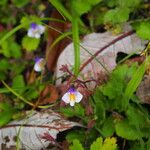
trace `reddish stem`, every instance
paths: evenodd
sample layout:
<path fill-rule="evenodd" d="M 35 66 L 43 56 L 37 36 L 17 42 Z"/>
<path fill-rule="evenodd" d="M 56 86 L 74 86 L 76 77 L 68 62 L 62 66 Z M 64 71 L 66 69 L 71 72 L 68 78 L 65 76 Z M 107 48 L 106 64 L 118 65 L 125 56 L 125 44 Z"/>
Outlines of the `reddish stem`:
<path fill-rule="evenodd" d="M 98 54 L 99 56 L 99 52 L 100 53 L 107 48 L 113 44 L 114 44 L 118 41 L 124 38 L 133 34 L 134 32 L 135 31 L 131 31 L 127 32 L 118 37 L 110 42 L 99 50 L 94 54 L 93 53 L 93 57 L 92 55 L 85 63 L 84 62 L 80 69 L 80 72 L 84 69 L 86 65 L 88 65 Z"/>

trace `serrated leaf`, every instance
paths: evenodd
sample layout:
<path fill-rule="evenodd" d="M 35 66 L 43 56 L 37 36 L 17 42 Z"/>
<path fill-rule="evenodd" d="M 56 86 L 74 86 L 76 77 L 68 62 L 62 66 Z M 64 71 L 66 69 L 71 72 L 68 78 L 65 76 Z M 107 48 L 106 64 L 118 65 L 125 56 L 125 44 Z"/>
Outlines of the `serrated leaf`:
<path fill-rule="evenodd" d="M 106 138 L 103 143 L 103 139 L 100 137 L 98 138 L 97 139 L 95 142 L 94 141 L 90 148 L 90 150 L 117 150 L 117 148 L 116 139 L 114 137 L 110 138 Z"/>
<path fill-rule="evenodd" d="M 144 125 L 144 124 L 146 120 L 145 116 L 144 116 L 143 112 L 140 111 L 137 107 L 129 106 L 127 112 L 126 112 L 129 122 L 130 126 L 131 125 L 139 126 Z"/>
<path fill-rule="evenodd" d="M 117 150 L 117 147 L 116 140 L 113 136 L 112 138 L 106 138 L 103 145 L 102 150 Z"/>
<path fill-rule="evenodd" d="M 103 139 L 100 137 L 98 138 L 97 138 L 95 142 L 93 142 L 90 148 L 90 150 L 101 150 L 102 148 Z"/>
<path fill-rule="evenodd" d="M 79 16 L 81 16 L 83 14 L 88 12 L 92 7 L 93 6 L 97 4 L 103 0 L 91 0 L 93 1 L 89 0 L 73 0 L 72 3 L 72 7 Z"/>
<path fill-rule="evenodd" d="M 136 128 L 134 127 L 136 126 L 132 126 L 128 124 L 130 123 L 126 120 L 122 120 L 124 121 L 117 122 L 115 126 L 116 130 L 116 134 L 119 136 L 128 140 L 135 140 L 141 138 L 140 134 Z"/>
<path fill-rule="evenodd" d="M 105 14 L 104 18 L 104 22 L 107 23 L 112 23 L 113 24 L 126 22 L 128 20 L 130 11 L 129 10 L 128 8 L 117 8 L 115 9 L 110 10 Z"/>
<path fill-rule="evenodd" d="M 25 36 L 22 41 L 22 44 L 23 48 L 29 51 L 32 51 L 37 49 L 40 42 L 40 39 L 28 37 L 29 36 Z"/>
<path fill-rule="evenodd" d="M 79 140 L 75 139 L 74 141 L 73 139 L 73 145 L 69 147 L 69 150 L 84 150 L 84 147 L 83 149 L 81 142 L 80 144 Z"/>
<path fill-rule="evenodd" d="M 119 97 L 119 95 L 123 92 L 125 85 L 125 79 L 127 75 L 128 69 L 127 65 L 121 65 L 123 66 L 119 66 L 112 72 L 109 82 L 106 82 L 108 83 L 104 85 L 101 90 L 103 94 L 109 97 L 109 99 L 113 99 Z"/>

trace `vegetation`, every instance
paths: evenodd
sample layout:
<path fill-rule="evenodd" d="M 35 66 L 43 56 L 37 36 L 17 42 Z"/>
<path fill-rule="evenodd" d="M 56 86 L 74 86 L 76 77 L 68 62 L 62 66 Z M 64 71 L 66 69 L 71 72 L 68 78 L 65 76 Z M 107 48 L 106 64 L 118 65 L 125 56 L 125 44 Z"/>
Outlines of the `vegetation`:
<path fill-rule="evenodd" d="M 73 121 L 79 122 L 85 126 L 85 128 L 71 130 L 65 134 L 65 140 L 69 144 L 68 149 L 73 150 L 81 150 L 85 149 L 96 150 L 148 150 L 150 146 L 150 112 L 148 104 L 144 104 L 136 94 L 137 89 L 146 73 L 148 75 L 150 58 L 149 55 L 150 45 L 149 43 L 143 52 L 145 60 L 141 63 L 133 62 L 129 65 L 120 62 L 115 69 L 110 73 L 106 75 L 106 78 L 102 84 L 97 84 L 92 91 L 86 87 L 86 81 L 82 81 L 77 78 L 81 71 L 80 50 L 80 36 L 95 32 L 100 32 L 111 31 L 114 36 L 122 32 L 124 24 L 130 24 L 134 32 L 143 40 L 150 40 L 150 3 L 146 0 L 71 0 L 51 0 L 47 1 L 41 0 L 11 0 L 11 2 L 7 0 L 1 0 L 0 3 L 1 10 L 0 11 L 0 64 L 0 78 L 1 82 L 0 93 L 0 127 L 4 126 L 11 121 L 23 117 L 26 110 L 54 109 L 52 110 L 59 112 L 69 119 Z M 83 99 L 79 104 L 77 99 L 74 107 L 63 105 L 61 99 L 62 93 L 59 95 L 55 85 L 56 79 L 49 67 L 49 56 L 52 55 L 51 51 L 56 51 L 55 47 L 64 39 L 68 39 L 74 42 L 74 65 L 71 71 L 66 66 L 62 69 L 72 77 L 64 79 L 67 82 L 66 89 L 73 86 L 76 89 L 77 82 L 83 85 L 84 94 Z M 70 25 L 69 30 L 65 31 L 59 30 L 53 26 L 51 26 L 51 22 Z M 59 32 L 59 36 L 57 36 L 49 47 L 49 35 L 52 31 Z M 53 11 L 61 14 L 61 18 L 58 18 L 53 15 Z M 43 28 L 43 33 L 35 27 L 40 24 Z M 29 34 L 29 28 L 33 30 L 33 34 Z M 35 68 L 35 64 L 40 68 Z M 59 89 L 61 89 L 61 85 L 58 85 Z M 43 59 L 38 60 L 39 57 Z M 62 141 L 59 142 L 63 145 Z M 35 29 L 37 29 L 34 34 Z"/>

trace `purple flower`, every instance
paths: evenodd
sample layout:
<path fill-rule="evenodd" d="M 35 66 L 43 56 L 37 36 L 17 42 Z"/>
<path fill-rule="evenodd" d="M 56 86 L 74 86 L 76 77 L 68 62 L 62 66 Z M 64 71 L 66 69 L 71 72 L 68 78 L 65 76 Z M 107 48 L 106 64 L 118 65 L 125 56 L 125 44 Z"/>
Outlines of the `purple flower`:
<path fill-rule="evenodd" d="M 41 34 L 43 34 L 45 30 L 45 27 L 41 25 L 39 25 L 35 23 L 31 23 L 30 26 L 29 30 L 28 28 L 28 33 L 26 34 L 30 37 L 35 38 L 40 38 L 41 36 Z"/>
<path fill-rule="evenodd" d="M 63 95 L 62 99 L 64 102 L 68 104 L 69 102 L 70 104 L 70 106 L 74 106 L 76 101 L 76 103 L 78 103 L 82 100 L 83 96 L 80 92 L 79 92 L 73 87 L 72 87 Z"/>

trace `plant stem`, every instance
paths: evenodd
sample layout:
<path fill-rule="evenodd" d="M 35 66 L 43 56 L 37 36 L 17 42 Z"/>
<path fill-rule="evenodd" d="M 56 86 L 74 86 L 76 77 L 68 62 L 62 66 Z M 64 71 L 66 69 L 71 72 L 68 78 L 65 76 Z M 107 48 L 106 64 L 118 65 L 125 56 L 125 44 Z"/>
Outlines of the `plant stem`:
<path fill-rule="evenodd" d="M 12 30 L 10 31 L 1 39 L 0 40 L 0 45 L 8 38 L 16 32 L 22 28 L 23 28 L 23 25 L 21 24 L 17 26 Z"/>
<path fill-rule="evenodd" d="M 79 42 L 80 44 L 79 35 L 78 21 L 78 17 L 74 15 L 74 19 L 72 21 L 72 28 L 73 38 L 74 52 L 74 72 L 75 76 L 77 76 L 79 72 L 80 64 L 80 49 Z"/>

